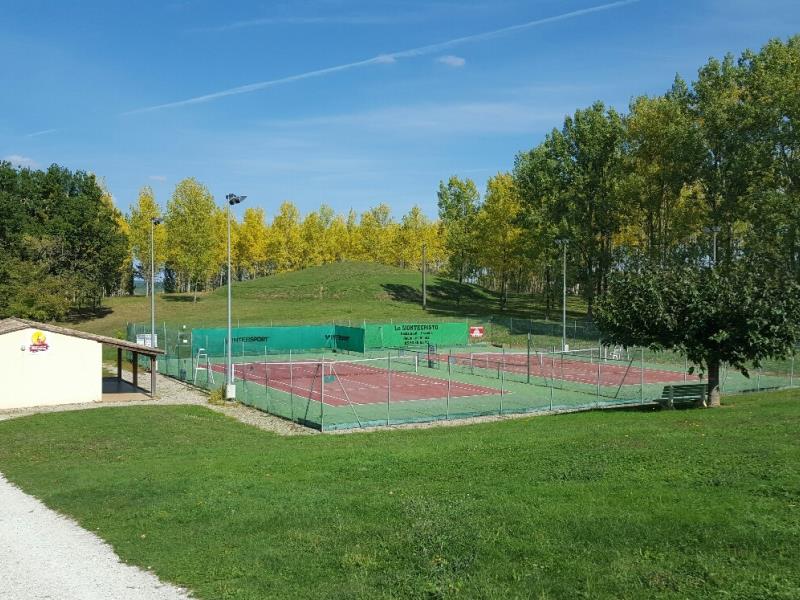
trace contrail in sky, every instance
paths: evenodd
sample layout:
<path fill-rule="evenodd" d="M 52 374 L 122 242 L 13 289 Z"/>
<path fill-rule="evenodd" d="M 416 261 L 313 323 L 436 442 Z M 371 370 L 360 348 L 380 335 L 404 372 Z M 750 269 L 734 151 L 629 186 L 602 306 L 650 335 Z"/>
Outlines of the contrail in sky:
<path fill-rule="evenodd" d="M 403 58 L 411 58 L 436 53 L 462 44 L 488 40 L 519 31 L 547 24 L 574 18 L 598 12 L 619 8 L 639 2 L 641 0 L 621 0 L 618 1 L 518 24 L 487 32 L 465 36 L 437 43 L 401 51 L 378 55 L 371 58 L 276 79 L 258 82 L 182 100 L 127 111 L 122 115 L 129 115 L 208 102 L 225 97 L 253 92 L 275 86 L 334 73 L 372 65 L 391 63 Z"/>

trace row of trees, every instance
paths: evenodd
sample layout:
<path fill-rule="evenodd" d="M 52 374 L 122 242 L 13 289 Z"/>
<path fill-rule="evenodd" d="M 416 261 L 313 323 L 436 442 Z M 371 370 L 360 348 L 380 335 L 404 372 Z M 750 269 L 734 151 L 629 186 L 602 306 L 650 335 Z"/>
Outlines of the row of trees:
<path fill-rule="evenodd" d="M 800 37 L 771 41 L 761 51 L 707 61 L 690 87 L 679 76 L 665 95 L 634 98 L 626 115 L 598 102 L 566 118 L 561 128 L 552 130 L 539 145 L 516 156 L 513 171 L 491 179 L 482 204 L 472 181 L 453 178 L 439 186 L 439 204 L 449 271 L 460 279 L 475 277 L 498 289 L 540 290 L 551 300 L 560 282 L 560 238 L 568 244 L 570 284 L 586 298 L 591 316 L 596 298 L 607 289 L 609 275 L 635 258 L 644 257 L 656 264 L 729 264 L 745 256 L 759 255 L 766 263 L 800 277 L 800 97 Z"/>
<path fill-rule="evenodd" d="M 234 276 L 241 280 L 345 260 L 359 260 L 415 268 L 421 267 L 422 244 L 426 244 L 428 261 L 434 268 L 447 263 L 438 222 L 428 219 L 416 205 L 398 221 L 394 220 L 387 205 L 381 204 L 359 215 L 352 210 L 346 215 L 337 214 L 328 205 L 302 216 L 292 202 L 283 202 L 272 220 L 268 222 L 261 207 L 246 207 L 240 219 L 231 216 L 231 251 Z M 131 251 L 139 275 L 149 283 L 151 221 L 162 217 L 164 224 L 155 229 L 155 264 L 158 271 L 164 270 L 167 291 L 193 291 L 221 285 L 225 282 L 227 267 L 227 214 L 225 209 L 218 207 L 208 189 L 196 180 L 189 178 L 178 183 L 163 214 L 150 188 L 143 188 L 128 217 Z"/>
<path fill-rule="evenodd" d="M 127 224 L 122 215 L 114 206 L 111 196 L 92 175 L 82 172 L 72 172 L 55 164 L 45 171 L 14 168 L 9 162 L 0 162 L 0 295 L 0 317 L 12 315 L 41 319 L 62 318 L 73 308 L 98 306 L 103 296 L 130 285 L 122 279 L 130 264 L 126 237 Z"/>

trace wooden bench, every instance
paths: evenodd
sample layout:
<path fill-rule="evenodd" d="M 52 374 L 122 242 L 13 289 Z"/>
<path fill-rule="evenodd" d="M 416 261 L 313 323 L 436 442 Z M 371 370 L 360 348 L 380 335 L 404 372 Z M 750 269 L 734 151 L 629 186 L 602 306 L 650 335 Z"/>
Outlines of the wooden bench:
<path fill-rule="evenodd" d="M 680 385 L 665 385 L 659 403 L 663 408 L 671 408 L 692 406 L 704 398 L 707 392 L 707 388 L 706 384 L 684 384 Z"/>

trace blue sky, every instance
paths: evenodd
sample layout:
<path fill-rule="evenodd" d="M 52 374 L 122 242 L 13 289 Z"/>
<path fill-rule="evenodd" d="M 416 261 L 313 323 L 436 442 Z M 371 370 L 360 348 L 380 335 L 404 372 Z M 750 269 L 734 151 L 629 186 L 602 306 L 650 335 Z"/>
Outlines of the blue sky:
<path fill-rule="evenodd" d="M 248 204 L 262 206 L 270 217 L 283 200 L 293 200 L 304 213 L 326 203 L 341 212 L 388 203 L 398 217 L 415 203 L 435 216 L 437 182 L 454 174 L 473 178 L 482 189 L 491 174 L 512 168 L 515 153 L 536 145 L 547 131 L 560 125 L 564 115 L 599 99 L 624 111 L 633 96 L 664 92 L 677 72 L 690 80 L 707 57 L 759 47 L 770 38 L 800 33 L 800 3 L 796 0 L 646 0 L 612 3 L 602 0 L 486 0 L 464 1 L 312 0 L 288 2 L 223 2 L 208 0 L 167 0 L 163 2 L 0 0 L 0 82 L 0 158 L 42 168 L 53 162 L 103 176 L 119 206 L 126 211 L 143 185 L 150 185 L 164 206 L 178 180 L 194 175 L 221 201 L 228 191 L 248 195 Z"/>

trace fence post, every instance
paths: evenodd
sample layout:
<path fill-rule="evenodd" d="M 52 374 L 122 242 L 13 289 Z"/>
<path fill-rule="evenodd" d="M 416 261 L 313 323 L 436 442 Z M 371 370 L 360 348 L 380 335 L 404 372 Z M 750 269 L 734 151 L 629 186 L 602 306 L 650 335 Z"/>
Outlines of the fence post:
<path fill-rule="evenodd" d="M 501 382 L 500 395 L 499 414 L 502 415 L 503 407 L 504 385 L 504 377 L 505 369 L 503 369 L 502 373 Z"/>
<path fill-rule="evenodd" d="M 683 378 L 685 384 L 687 382 L 688 370 L 688 359 L 685 355 L 684 358 L 684 363 Z"/>
<path fill-rule="evenodd" d="M 264 363 L 265 375 L 265 384 L 267 407 L 267 411 L 271 413 L 271 406 L 269 388 L 269 369 L 267 363 L 267 359 L 266 346 L 265 349 Z"/>
<path fill-rule="evenodd" d="M 527 367 L 526 369 L 527 373 L 527 377 L 526 382 L 530 385 L 530 378 L 531 372 L 530 374 L 531 367 L 530 363 L 531 359 L 531 334 L 529 331 L 527 338 L 527 350 L 526 363 Z"/>
<path fill-rule="evenodd" d="M 386 425 L 389 426 L 390 422 L 390 414 L 391 392 L 391 384 L 392 380 L 391 375 L 391 354 L 390 351 L 387 355 L 387 369 L 388 373 L 387 376 L 388 380 L 387 391 L 387 412 Z"/>
<path fill-rule="evenodd" d="M 451 365 L 448 359 L 448 378 L 447 387 L 446 410 L 446 420 L 449 420 L 449 408 L 451 393 Z"/>
<path fill-rule="evenodd" d="M 553 409 L 553 398 L 554 376 L 554 357 L 552 357 L 551 366 L 551 375 L 549 383 L 550 391 L 549 398 L 550 404 L 549 408 L 551 412 Z"/>
<path fill-rule="evenodd" d="M 321 378 L 320 409 L 320 432 L 324 431 L 324 393 L 325 373 L 325 369 L 324 352 L 321 359 L 321 368 L 322 374 Z"/>
<path fill-rule="evenodd" d="M 293 390 L 293 371 L 292 354 L 290 349 L 289 354 L 289 359 L 290 381 L 290 408 L 291 418 L 294 422 L 294 406 L 293 397 L 294 399 Z"/>
<path fill-rule="evenodd" d="M 600 397 L 601 375 L 601 362 L 602 361 L 598 360 L 597 365 L 597 379 L 596 390 L 597 402 L 599 406 L 600 401 Z M 591 357 L 590 360 L 591 362 Z"/>
<path fill-rule="evenodd" d="M 640 400 L 641 404 L 644 404 L 644 347 L 640 347 Z"/>
<path fill-rule="evenodd" d="M 794 366 L 795 362 L 795 352 L 793 351 L 791 356 L 790 371 L 790 382 L 788 386 L 793 387 Z"/>

